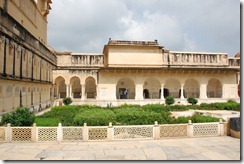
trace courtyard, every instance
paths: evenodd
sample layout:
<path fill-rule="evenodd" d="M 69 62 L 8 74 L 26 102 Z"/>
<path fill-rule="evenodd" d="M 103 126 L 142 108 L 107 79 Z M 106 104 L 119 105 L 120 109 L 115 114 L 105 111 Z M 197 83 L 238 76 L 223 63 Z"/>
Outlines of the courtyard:
<path fill-rule="evenodd" d="M 124 141 L 80 142 L 56 142 L 20 143 L 0 143 L 0 159 L 3 160 L 240 160 L 240 139 L 227 136 L 223 136 L 221 137 L 208 137 L 186 138 L 154 140 L 144 140 Z"/>

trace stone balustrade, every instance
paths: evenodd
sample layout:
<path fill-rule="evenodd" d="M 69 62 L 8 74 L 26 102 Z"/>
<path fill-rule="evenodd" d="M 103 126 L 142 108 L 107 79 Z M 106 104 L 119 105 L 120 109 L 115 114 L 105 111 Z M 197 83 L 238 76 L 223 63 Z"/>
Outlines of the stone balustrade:
<path fill-rule="evenodd" d="M 156 41 L 158 40 L 152 41 L 131 41 L 115 40 L 110 40 L 108 43 L 108 45 L 128 45 L 132 46 L 130 45 L 137 46 L 159 46 L 158 42 Z"/>
<path fill-rule="evenodd" d="M 171 51 L 168 55 L 169 61 L 169 65 L 172 66 L 200 66 L 198 67 L 205 66 L 214 66 L 212 67 L 221 66 L 227 66 L 229 65 L 228 60 L 228 55 L 224 53 L 208 53 L 184 52 L 175 52 Z"/>
<path fill-rule="evenodd" d="M 228 61 L 230 67 L 240 67 L 240 58 L 229 58 Z"/>
<path fill-rule="evenodd" d="M 156 139 L 160 139 L 173 137 L 176 138 L 183 137 L 222 136 L 227 135 L 227 129 L 226 122 L 223 122 L 222 122 L 221 118 L 219 122 L 205 123 L 192 123 L 190 119 L 188 124 L 167 124 L 159 125 L 156 120 L 154 125 L 123 126 L 113 126 L 111 122 L 108 126 L 88 126 L 85 122 L 84 126 L 74 127 L 64 127 L 59 123 L 58 127 L 37 127 L 35 123 L 32 127 L 11 127 L 9 123 L 6 127 L 0 127 L 0 142 L 37 142 L 56 141 L 60 142 L 65 141 L 100 141 L 125 140 Z"/>

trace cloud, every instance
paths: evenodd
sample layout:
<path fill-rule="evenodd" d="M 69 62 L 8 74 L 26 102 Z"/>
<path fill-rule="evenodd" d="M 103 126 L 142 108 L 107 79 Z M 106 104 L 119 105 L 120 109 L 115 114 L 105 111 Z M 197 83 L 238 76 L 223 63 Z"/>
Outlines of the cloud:
<path fill-rule="evenodd" d="M 116 0 L 53 0 L 52 8 L 48 20 L 48 43 L 57 50 L 65 50 L 75 52 L 79 52 L 102 53 L 103 46 L 107 43 L 109 38 L 120 40 L 147 40 L 151 41 L 157 39 L 161 45 L 170 50 L 183 51 L 196 51 L 227 52 L 231 57 L 240 51 L 240 2 L 236 0 L 204 0 L 206 1 L 195 0 Z"/>

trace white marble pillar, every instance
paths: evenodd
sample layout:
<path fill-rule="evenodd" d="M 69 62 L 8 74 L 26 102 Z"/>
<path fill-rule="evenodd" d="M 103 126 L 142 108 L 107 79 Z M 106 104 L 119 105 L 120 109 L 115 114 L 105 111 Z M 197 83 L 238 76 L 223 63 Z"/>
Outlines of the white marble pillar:
<path fill-rule="evenodd" d="M 143 84 L 136 84 L 136 90 L 135 99 L 138 100 L 143 100 L 144 99 L 143 96 Z"/>
<path fill-rule="evenodd" d="M 199 98 L 202 99 L 207 99 L 207 84 L 200 84 L 200 94 Z"/>
<path fill-rule="evenodd" d="M 57 87 L 57 91 L 56 96 L 57 94 L 57 99 L 60 99 L 59 86 L 60 85 L 55 86 Z"/>
<path fill-rule="evenodd" d="M 166 99 L 164 97 L 164 84 L 161 84 L 161 100 L 162 100 Z"/>
<path fill-rule="evenodd" d="M 70 89 L 69 87 L 70 91 L 70 97 L 73 99 L 72 86 L 72 84 L 70 84 Z"/>
<path fill-rule="evenodd" d="M 184 99 L 184 84 L 181 84 L 181 97 L 179 98 Z"/>
<path fill-rule="evenodd" d="M 85 100 L 86 99 L 85 92 L 85 85 L 83 85 L 85 84 L 81 85 L 81 91 L 82 95 L 81 96 L 81 100 Z"/>
<path fill-rule="evenodd" d="M 66 97 L 69 97 L 69 84 L 67 84 L 66 87 Z"/>

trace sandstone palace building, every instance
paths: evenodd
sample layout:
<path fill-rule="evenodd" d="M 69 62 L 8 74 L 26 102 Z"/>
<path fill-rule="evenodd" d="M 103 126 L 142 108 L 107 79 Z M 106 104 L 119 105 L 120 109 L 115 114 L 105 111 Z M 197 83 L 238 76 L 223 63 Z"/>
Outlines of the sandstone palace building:
<path fill-rule="evenodd" d="M 178 52 L 165 49 L 157 40 L 151 41 L 126 41 L 109 39 L 103 50 L 100 54 L 90 54 L 66 52 L 58 52 L 47 46 L 47 16 L 49 12 L 51 0 L 4 0 L 0 0 L 0 13 L 1 11 L 0 29 L 0 112 L 4 113 L 14 110 L 21 105 L 36 111 L 55 105 L 61 105 L 62 98 L 69 97 L 73 98 L 73 104 L 89 104 L 105 106 L 110 105 L 133 104 L 164 103 L 166 97 L 170 95 L 176 99 L 176 103 L 187 104 L 187 97 L 194 97 L 198 99 L 199 103 L 206 102 L 206 103 L 222 101 L 226 101 L 232 98 L 239 102 L 238 87 L 240 80 L 240 55 L 235 57 L 230 57 L 225 53 L 193 52 Z"/>

